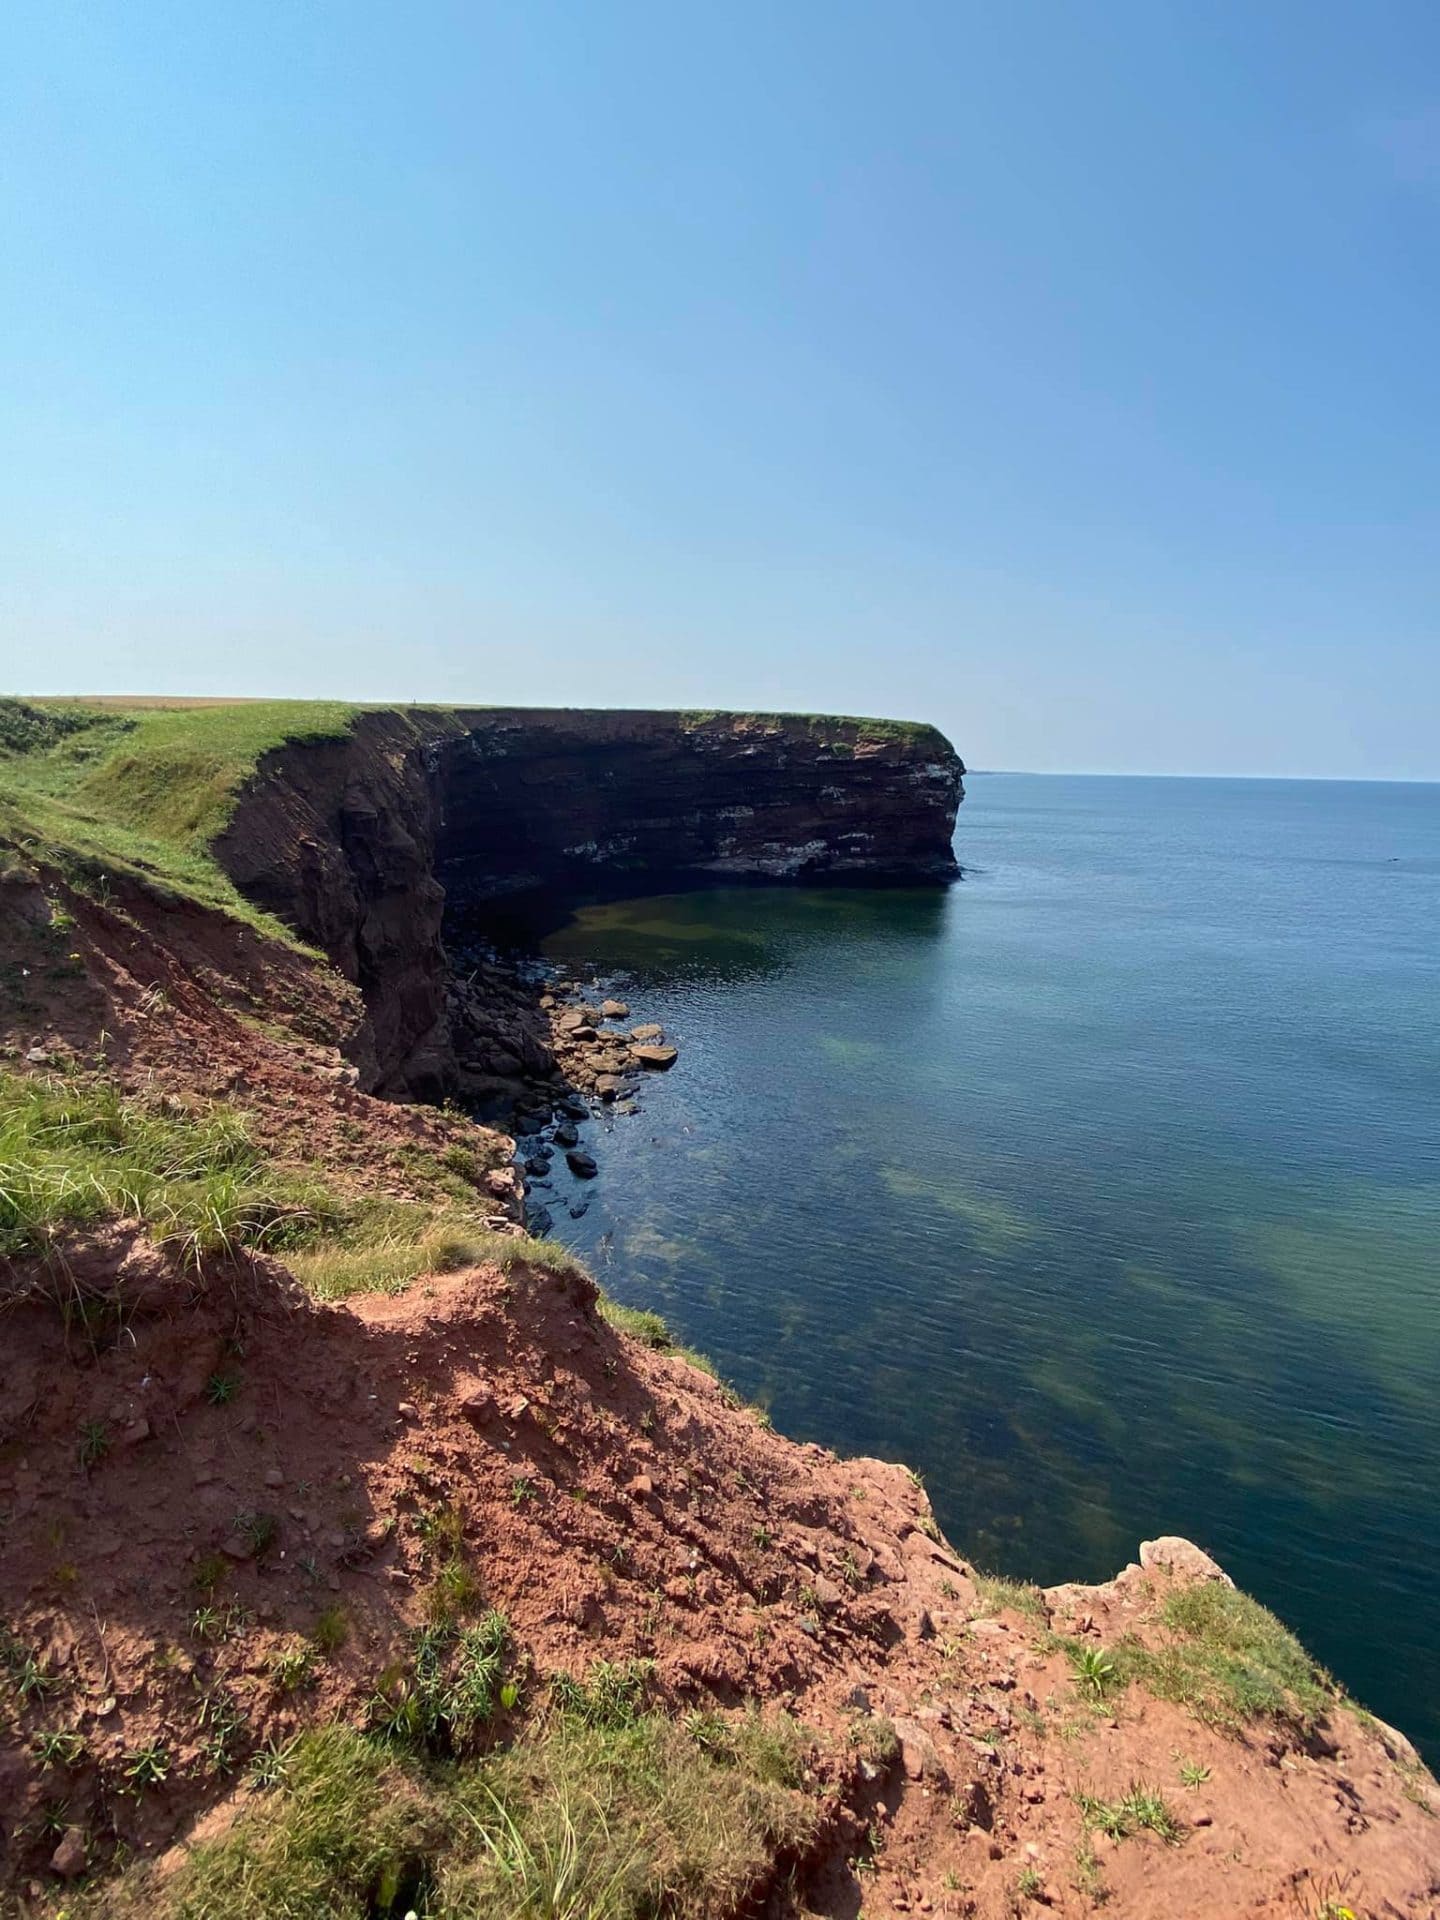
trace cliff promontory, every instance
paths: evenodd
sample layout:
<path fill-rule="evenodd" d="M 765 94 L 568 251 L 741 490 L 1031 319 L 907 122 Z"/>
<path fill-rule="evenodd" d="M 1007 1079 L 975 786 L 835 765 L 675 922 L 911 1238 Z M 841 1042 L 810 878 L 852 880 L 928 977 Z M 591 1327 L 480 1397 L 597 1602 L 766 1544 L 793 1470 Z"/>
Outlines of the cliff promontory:
<path fill-rule="evenodd" d="M 730 879 L 882 884 L 941 882 L 958 873 L 951 843 L 965 769 L 949 743 L 934 728 L 889 722 L 795 716 L 523 709 L 361 712 L 343 737 L 285 744 L 263 756 L 214 852 L 241 891 L 319 947 L 360 987 L 370 1018 L 358 1058 L 365 1082 L 386 1093 L 433 1097 L 454 1085 L 455 1067 L 446 1024 L 441 926 L 446 905 L 529 887 Z"/>

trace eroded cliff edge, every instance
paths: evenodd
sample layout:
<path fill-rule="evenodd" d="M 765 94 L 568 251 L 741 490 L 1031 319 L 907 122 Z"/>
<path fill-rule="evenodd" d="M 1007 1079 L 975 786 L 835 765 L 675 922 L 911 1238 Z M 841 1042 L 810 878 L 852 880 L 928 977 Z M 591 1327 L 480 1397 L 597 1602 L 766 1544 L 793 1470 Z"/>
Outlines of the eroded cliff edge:
<path fill-rule="evenodd" d="M 951 843 L 965 768 L 949 742 L 932 726 L 829 717 L 515 709 L 375 711 L 361 714 L 346 739 L 292 744 L 267 756 L 242 796 L 215 854 L 242 891 L 322 948 L 363 993 L 370 1019 L 355 1051 L 365 1085 L 390 1095 L 435 1098 L 453 1085 L 455 1065 L 446 1023 L 441 925 L 447 896 L 472 899 L 533 885 L 582 886 L 620 877 L 832 881 L 881 884 L 943 883 L 958 874 Z"/>

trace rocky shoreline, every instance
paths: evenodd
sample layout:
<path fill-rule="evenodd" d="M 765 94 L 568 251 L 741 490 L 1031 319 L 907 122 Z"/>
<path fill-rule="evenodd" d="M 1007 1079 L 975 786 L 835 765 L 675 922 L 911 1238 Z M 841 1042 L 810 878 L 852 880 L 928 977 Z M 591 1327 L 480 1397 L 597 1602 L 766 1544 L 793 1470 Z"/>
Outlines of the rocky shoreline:
<path fill-rule="evenodd" d="M 558 1154 L 579 1182 L 595 1178 L 599 1164 L 579 1129 L 604 1109 L 629 1117 L 641 1111 L 640 1096 L 647 1078 L 668 1071 L 679 1058 L 679 1048 L 660 1022 L 634 1019 L 631 1004 L 611 990 L 617 983 L 585 978 L 540 960 L 516 960 L 484 941 L 453 948 L 446 1001 L 458 1071 L 456 1096 L 476 1117 L 505 1125 L 516 1139 L 513 1165 L 522 1185 L 527 1230 L 542 1238 L 554 1226 L 549 1180 Z M 581 1218 L 589 1202 L 579 1194 L 566 1207 L 572 1218 Z M 536 1205 L 528 1197 L 537 1190 L 546 1196 Z"/>

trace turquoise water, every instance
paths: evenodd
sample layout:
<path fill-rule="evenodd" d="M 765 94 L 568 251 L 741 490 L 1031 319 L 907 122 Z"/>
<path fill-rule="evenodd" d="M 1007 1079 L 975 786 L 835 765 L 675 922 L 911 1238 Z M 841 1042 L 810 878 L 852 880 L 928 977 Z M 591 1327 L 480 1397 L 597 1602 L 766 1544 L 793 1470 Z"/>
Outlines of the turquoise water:
<path fill-rule="evenodd" d="M 1043 1581 L 1108 1577 L 1159 1531 L 1193 1536 L 1287 1620 L 1362 1699 L 1440 1752 L 1440 947 L 1440 786 L 996 776 L 972 778 L 956 841 L 968 877 L 949 892 L 726 889 L 578 908 L 545 950 L 627 984 L 638 1017 L 663 1019 L 683 1048 L 680 1067 L 646 1086 L 643 1114 L 596 1126 L 601 1171 L 584 1217 L 558 1225 L 621 1299 L 658 1308 L 790 1434 L 910 1462 L 923 1472 L 945 1531 L 979 1563 Z"/>

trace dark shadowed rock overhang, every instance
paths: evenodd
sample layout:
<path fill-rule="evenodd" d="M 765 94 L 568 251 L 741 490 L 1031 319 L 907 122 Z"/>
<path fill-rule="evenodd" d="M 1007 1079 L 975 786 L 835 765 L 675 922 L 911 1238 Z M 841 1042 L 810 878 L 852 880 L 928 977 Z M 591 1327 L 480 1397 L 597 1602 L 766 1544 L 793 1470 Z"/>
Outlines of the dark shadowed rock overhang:
<path fill-rule="evenodd" d="M 374 710 L 362 714 L 345 740 L 298 743 L 266 756 L 215 851 L 239 888 L 319 947 L 361 988 L 371 1018 L 359 1060 L 367 1083 L 384 1093 L 436 1098 L 454 1079 L 444 1012 L 445 961 L 440 929 L 447 893 L 477 899 L 531 885 L 582 886 L 626 876 L 884 884 L 943 884 L 959 873 L 951 843 L 965 768 L 944 735 L 925 725 L 817 716 L 511 708 Z"/>

